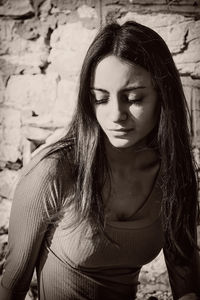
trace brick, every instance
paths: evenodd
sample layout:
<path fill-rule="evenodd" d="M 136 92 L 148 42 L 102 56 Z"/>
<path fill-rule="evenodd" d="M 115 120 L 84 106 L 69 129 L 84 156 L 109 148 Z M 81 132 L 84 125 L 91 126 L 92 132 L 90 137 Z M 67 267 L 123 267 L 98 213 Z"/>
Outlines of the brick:
<path fill-rule="evenodd" d="M 93 0 L 72 0 L 68 1 L 64 0 L 51 0 L 52 4 L 56 7 L 61 11 L 66 10 L 74 10 L 81 6 L 81 5 L 85 4 L 89 6 L 95 6 L 95 2 L 97 1 Z"/>
<path fill-rule="evenodd" d="M 166 4 L 166 0 L 154 0 L 156 1 L 148 0 L 119 0 L 120 1 L 114 0 L 102 0 L 103 5 L 110 5 L 117 4 L 126 5 L 130 4 L 135 5 L 142 5 L 140 6 L 144 5 L 161 4 Z"/>
<path fill-rule="evenodd" d="M 54 111 L 53 120 L 54 123 L 57 127 L 68 126 L 71 120 L 76 106 L 77 100 L 77 88 L 76 84 L 72 81 L 66 80 L 61 80 L 58 85 L 58 91 L 56 100 L 55 105 L 53 111 Z"/>
<path fill-rule="evenodd" d="M 193 68 L 191 68 L 191 73 L 193 69 L 194 71 L 195 64 L 199 61 L 200 45 L 200 37 L 199 39 L 195 39 L 192 41 L 188 43 L 187 47 L 182 53 L 178 54 L 174 57 L 175 62 L 178 64 L 182 64 L 182 73 L 184 69 L 184 66 L 185 64 L 187 69 L 187 64 L 194 64 Z"/>
<path fill-rule="evenodd" d="M 40 74 L 36 75 L 20 75 L 12 76 L 8 82 L 6 94 L 6 98 L 5 102 L 7 105 L 11 105 L 21 110 L 28 110 L 33 111 L 36 115 L 45 114 L 49 113 L 52 109 L 56 98 L 57 87 L 58 75 L 50 73 L 48 75 L 44 75 Z"/>
<path fill-rule="evenodd" d="M 40 20 L 34 19 L 29 19 L 22 22 L 18 23 L 18 25 L 16 29 L 16 33 L 21 37 L 28 40 L 34 40 L 38 38 L 40 34 L 41 23 Z"/>
<path fill-rule="evenodd" d="M 46 64 L 49 51 L 48 47 L 46 44 L 46 37 L 48 30 L 49 24 L 45 24 L 39 28 L 37 33 L 38 26 L 34 27 L 34 21 L 25 21 L 25 25 L 22 25 L 20 21 L 14 21 L 2 20 L 0 23 L 0 38 L 1 36 L 0 51 L 1 58 L 8 63 L 18 67 L 23 66 L 24 70 L 27 67 L 42 67 Z M 25 38 L 35 38 L 38 34 L 40 31 L 41 36 L 35 40 L 28 40 Z M 33 32 L 31 29 L 34 28 Z"/>
<path fill-rule="evenodd" d="M 196 20 L 192 22 L 191 22 L 189 26 L 189 30 L 187 38 L 187 42 L 189 42 L 195 39 L 199 39 L 200 37 L 199 33 L 200 31 L 200 20 Z"/>
<path fill-rule="evenodd" d="M 0 172 L 0 196 L 11 200 L 13 197 L 14 190 L 18 181 L 19 175 L 19 173 L 15 171 L 6 169 L 4 169 L 4 170 Z M 2 201 L 0 204 L 2 216 L 4 215 L 4 211 L 8 213 L 9 213 L 10 207 L 10 202 L 5 200 L 3 200 L 3 204 L 2 206 Z M 0 223 L 0 227 L 4 227 L 2 226 L 5 225 L 5 222 L 3 218 L 4 217 L 0 218 L 1 222 Z"/>
<path fill-rule="evenodd" d="M 148 15 L 148 19 L 146 14 L 142 14 L 131 12 L 129 12 L 122 17 L 118 19 L 118 23 L 122 24 L 129 20 L 133 20 L 149 27 L 156 31 L 160 36 L 164 39 L 172 53 L 178 53 L 184 46 L 185 40 L 185 36 L 192 19 L 179 15 L 175 14 L 173 15 L 160 13 L 156 14 Z"/>
<path fill-rule="evenodd" d="M 86 18 L 97 19 L 98 15 L 97 17 L 97 13 L 95 9 L 91 7 L 86 5 L 81 5 L 83 6 L 78 7 L 77 11 L 80 18 Z"/>
<path fill-rule="evenodd" d="M 12 41 L 14 37 L 15 21 L 11 20 L 4 20 L 2 19 L 0 23 L 0 55 L 6 54 L 10 51 L 9 48 L 10 44 Z"/>
<path fill-rule="evenodd" d="M 102 0 L 102 3 L 105 10 L 107 7 L 116 6 L 120 6 L 125 9 L 122 10 L 144 13 L 151 13 L 158 12 L 171 13 L 171 14 L 175 13 L 189 15 L 197 15 L 200 11 L 200 7 L 199 2 L 195 1 L 191 0 L 187 1 L 188 0 L 182 1 L 175 1 L 157 0 L 153 1 L 149 0 L 121 0 L 117 1 L 113 0 Z"/>
<path fill-rule="evenodd" d="M 5 107 L 1 107 L 0 118 L 0 160 L 5 161 L 9 161 L 13 162 L 17 161 L 17 159 L 21 158 L 20 146 L 21 140 L 21 135 L 20 128 L 21 130 L 20 112 L 12 108 Z"/>
<path fill-rule="evenodd" d="M 5 87 L 3 79 L 3 75 L 0 70 L 0 106 L 4 101 Z"/>
<path fill-rule="evenodd" d="M 31 113 L 30 109 L 29 109 L 21 112 L 21 121 L 22 125 L 27 126 L 29 126 L 36 127 L 41 128 L 39 127 L 48 129 L 52 128 L 52 117 L 51 113 L 45 113 L 41 115 L 38 116 Z"/>
<path fill-rule="evenodd" d="M 192 98 L 192 87 L 188 86 L 184 86 L 183 84 L 183 88 L 186 99 L 188 106 L 188 107 L 191 112 L 192 104 L 191 105 Z"/>
<path fill-rule="evenodd" d="M 34 10 L 29 0 L 8 0 L 2 5 L 4 6 L 0 6 L 0 15 L 8 16 L 17 17 L 27 16 L 34 15 Z"/>
<path fill-rule="evenodd" d="M 15 73 L 16 69 L 17 69 L 17 65 L 14 65 L 10 63 L 4 59 L 0 58 L 0 79 L 2 83 L 2 87 L 3 86 L 5 87 L 10 76 Z M 1 86 L 1 83 L 0 85 Z"/>
<path fill-rule="evenodd" d="M 60 26 L 52 33 L 51 38 L 50 45 L 52 48 L 50 54 L 48 58 L 49 63 L 51 64 L 48 69 L 51 72 L 56 72 L 60 75 L 62 79 L 76 80 L 79 74 L 82 64 L 85 55 L 88 48 L 96 33 L 96 30 L 90 30 L 85 28 L 81 22 L 77 22 L 75 23 L 69 23 L 65 25 Z"/>
<path fill-rule="evenodd" d="M 12 64 L 16 65 L 20 65 L 24 67 L 24 68 L 32 66 L 35 67 L 42 67 L 46 64 L 48 55 L 49 53 L 48 47 L 47 47 L 45 42 L 45 38 L 41 36 L 41 37 L 36 40 L 38 41 L 27 40 L 19 37 L 19 36 L 10 44 L 9 51 L 10 52 L 8 55 L 4 55 L 3 58 Z"/>
<path fill-rule="evenodd" d="M 40 5 L 39 7 L 40 19 L 43 20 L 47 18 L 48 18 L 49 15 L 51 10 L 51 0 L 45 0 L 47 1 L 43 1 Z"/>
<path fill-rule="evenodd" d="M 154 260 L 147 264 L 142 267 L 139 277 L 139 281 L 142 283 L 139 286 L 137 298 L 140 299 L 146 299 L 145 295 L 147 296 L 151 295 L 155 292 L 155 296 L 158 296 L 157 291 L 161 292 L 162 290 L 162 294 L 161 297 L 163 297 L 163 292 L 169 293 L 168 294 L 169 298 L 166 298 L 169 300 L 171 296 L 168 275 L 164 259 L 163 252 L 161 251 L 157 257 Z M 159 298 L 162 299 L 164 298 Z"/>
<path fill-rule="evenodd" d="M 200 146 L 200 88 L 193 88 L 192 95 L 192 114 L 193 122 L 194 138 L 194 142 L 195 144 Z"/>
<path fill-rule="evenodd" d="M 187 49 L 184 53 L 184 61 L 185 63 L 190 62 L 199 62 L 200 52 L 200 36 L 199 39 L 196 39 L 192 41 L 188 44 L 188 48 Z"/>
<path fill-rule="evenodd" d="M 52 133 L 53 132 L 47 129 L 40 128 L 28 126 L 23 126 L 22 129 L 22 135 L 27 139 L 30 141 L 33 141 L 38 144 L 42 144 L 45 143 L 46 140 Z"/>

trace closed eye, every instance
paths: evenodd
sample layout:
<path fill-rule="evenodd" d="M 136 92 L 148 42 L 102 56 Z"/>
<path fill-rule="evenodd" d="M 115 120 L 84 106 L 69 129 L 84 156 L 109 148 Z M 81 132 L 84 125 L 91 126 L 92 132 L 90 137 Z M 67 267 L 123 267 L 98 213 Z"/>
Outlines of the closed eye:
<path fill-rule="evenodd" d="M 129 100 L 128 98 L 128 101 L 129 103 L 137 105 L 141 105 L 142 103 L 142 98 L 138 98 L 138 99 Z"/>
<path fill-rule="evenodd" d="M 97 104 L 107 103 L 109 99 L 109 96 L 106 92 L 106 94 L 100 91 L 91 91 L 91 94 L 93 98 L 94 103 Z"/>
<path fill-rule="evenodd" d="M 136 96 L 136 94 L 134 93 L 127 93 L 129 94 L 125 94 L 126 100 L 127 101 L 132 104 L 139 105 L 142 103 L 143 98 L 141 97 Z"/>
<path fill-rule="evenodd" d="M 105 98 L 101 99 L 94 99 L 94 103 L 96 104 L 100 104 L 107 103 L 108 102 L 108 98 Z"/>

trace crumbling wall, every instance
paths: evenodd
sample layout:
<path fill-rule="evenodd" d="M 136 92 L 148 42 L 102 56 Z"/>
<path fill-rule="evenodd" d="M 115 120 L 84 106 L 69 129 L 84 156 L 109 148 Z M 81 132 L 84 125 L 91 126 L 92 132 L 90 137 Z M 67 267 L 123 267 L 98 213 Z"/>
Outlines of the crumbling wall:
<path fill-rule="evenodd" d="M 81 64 L 88 46 L 101 25 L 112 20 L 116 20 L 121 23 L 127 20 L 135 20 L 153 28 L 164 38 L 169 47 L 181 76 L 188 104 L 191 114 L 191 132 L 196 160 L 199 164 L 200 132 L 200 1 L 143 0 L 139 1 L 127 0 L 34 0 L 3 0 L 0 4 L 0 100 L 0 274 L 1 274 L 7 242 L 8 224 L 13 191 L 21 167 L 29 161 L 34 150 L 40 146 L 51 142 L 63 134 L 67 127 L 72 116 L 75 105 L 78 85 L 78 76 Z M 148 296 L 155 295 L 160 299 L 170 299 L 170 289 L 162 254 L 152 263 L 144 267 L 140 277 L 142 284 L 137 298 L 144 299 Z"/>

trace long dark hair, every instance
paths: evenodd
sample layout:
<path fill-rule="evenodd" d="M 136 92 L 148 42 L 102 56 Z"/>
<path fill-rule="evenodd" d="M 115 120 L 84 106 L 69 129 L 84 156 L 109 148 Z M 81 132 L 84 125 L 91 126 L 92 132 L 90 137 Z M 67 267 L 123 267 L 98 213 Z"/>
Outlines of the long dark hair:
<path fill-rule="evenodd" d="M 74 192 L 70 203 L 74 205 L 78 221 L 88 220 L 99 230 L 104 231 L 104 208 L 102 198 L 102 188 L 109 173 L 106 160 L 101 129 L 95 117 L 90 89 L 91 81 L 94 69 L 100 60 L 109 55 L 113 55 L 144 67 L 151 75 L 159 96 L 160 106 L 160 117 L 156 132 L 156 141 L 161 159 L 162 188 L 163 196 L 161 209 L 163 228 L 165 233 L 167 245 L 176 252 L 189 257 L 190 250 L 196 245 L 195 238 L 195 232 L 198 208 L 197 191 L 197 180 L 195 172 L 195 166 L 192 155 L 188 122 L 188 110 L 179 75 L 169 50 L 162 38 L 153 30 L 136 22 L 130 21 L 122 25 L 116 23 L 107 25 L 99 32 L 89 48 L 82 66 L 77 107 L 70 129 L 65 138 L 55 144 L 57 148 L 65 148 L 69 142 L 69 138 L 73 138 L 73 164 Z"/>

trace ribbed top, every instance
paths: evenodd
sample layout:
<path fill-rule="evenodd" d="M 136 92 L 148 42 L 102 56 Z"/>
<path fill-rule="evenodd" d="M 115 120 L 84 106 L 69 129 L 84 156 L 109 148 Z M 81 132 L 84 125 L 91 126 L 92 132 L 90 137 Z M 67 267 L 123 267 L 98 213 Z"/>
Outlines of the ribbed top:
<path fill-rule="evenodd" d="M 102 235 L 98 240 L 94 239 L 91 226 L 89 224 L 83 234 L 84 224 L 73 230 L 69 229 L 63 230 L 62 224 L 63 220 L 58 223 L 57 227 L 48 226 L 45 220 L 48 216 L 57 211 L 65 199 L 66 192 L 70 187 L 71 183 L 70 166 L 67 158 L 61 161 L 55 156 L 51 156 L 41 160 L 43 154 L 37 156 L 23 172 L 15 193 L 10 218 L 8 248 L 2 284 L 5 288 L 14 290 L 22 293 L 27 291 L 31 280 L 35 265 L 44 266 L 49 264 L 56 269 L 58 274 L 62 274 L 59 263 L 62 265 L 69 265 L 80 273 L 86 274 L 99 282 L 116 283 L 122 286 L 133 285 L 137 284 L 139 271 L 142 265 L 147 263 L 153 259 L 159 252 L 163 245 L 163 236 L 159 213 L 160 209 L 161 192 L 158 184 L 155 184 L 150 196 L 148 200 L 132 219 L 126 222 L 109 222 L 106 226 L 106 232 L 115 243 L 112 243 Z M 149 212 L 146 218 L 142 217 L 145 210 Z M 59 278 L 59 282 L 63 282 L 64 278 Z"/>
<path fill-rule="evenodd" d="M 16 287 L 22 291 L 28 288 L 39 251 L 42 256 L 43 248 L 49 250 L 56 258 L 65 263 L 69 263 L 74 267 L 89 273 L 95 277 L 99 274 L 105 278 L 114 281 L 120 281 L 126 284 L 130 284 L 134 277 L 131 271 L 131 276 L 125 271 L 135 269 L 137 272 L 140 267 L 154 258 L 159 252 L 162 246 L 162 238 L 156 238 L 163 235 L 158 224 L 160 220 L 158 216 L 160 199 L 158 190 L 155 187 L 145 209 L 149 205 L 154 208 L 155 213 L 151 216 L 149 220 L 141 221 L 140 219 L 127 222 L 110 222 L 107 226 L 106 231 L 116 244 L 111 243 L 103 236 L 97 241 L 92 238 L 92 229 L 89 225 L 83 236 L 81 226 L 72 231 L 67 229 L 63 230 L 61 221 L 56 228 L 48 228 L 45 222 L 45 218 L 55 212 L 62 203 L 64 199 L 67 186 L 70 185 L 70 172 L 69 163 L 67 159 L 61 162 L 54 156 L 42 160 L 39 154 L 23 172 L 15 193 L 12 207 L 10 220 L 8 250 L 3 281 L 3 285 L 8 288 Z M 118 270 L 112 278 L 111 273 L 112 270 Z M 123 272 L 127 275 L 122 276 Z M 116 275 L 118 271 L 118 279 Z"/>

